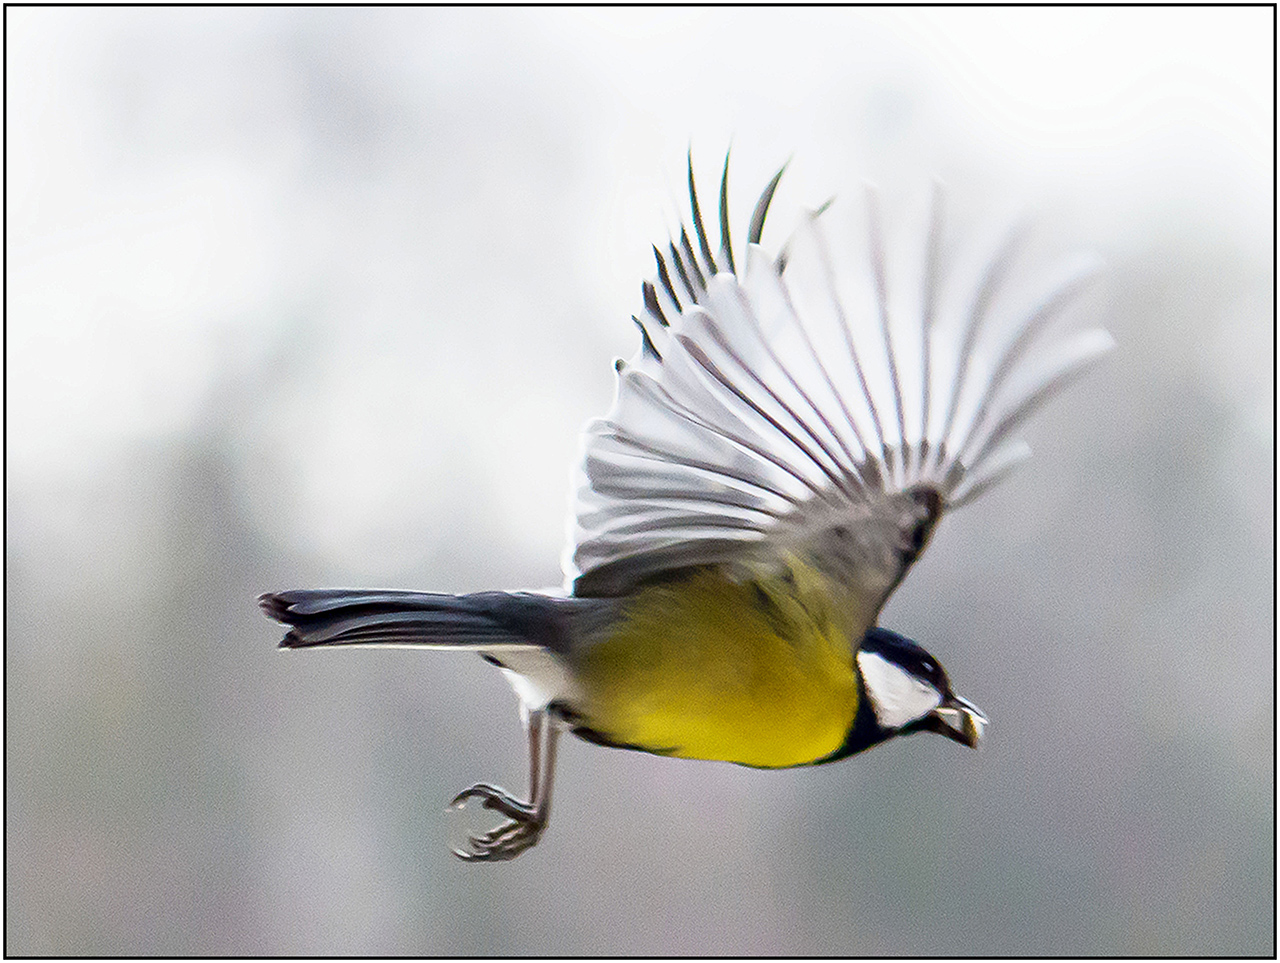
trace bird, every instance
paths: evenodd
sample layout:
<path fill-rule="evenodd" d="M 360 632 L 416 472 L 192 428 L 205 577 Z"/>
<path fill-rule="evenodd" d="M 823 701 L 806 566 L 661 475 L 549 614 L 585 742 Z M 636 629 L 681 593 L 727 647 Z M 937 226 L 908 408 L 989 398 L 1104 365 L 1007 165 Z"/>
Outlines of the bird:
<path fill-rule="evenodd" d="M 911 733 L 929 731 L 976 748 L 989 724 L 986 714 L 956 692 L 940 662 L 915 641 L 879 625 L 880 611 L 928 544 L 942 516 L 975 500 L 1025 459 L 1030 449 L 1012 434 L 1038 409 L 1115 345 L 1106 329 L 1060 330 L 1063 310 L 1100 271 L 1096 258 L 1076 259 L 1051 275 L 1034 297 L 1006 295 L 1026 232 L 1017 225 L 966 273 L 944 256 L 943 190 L 935 182 L 913 272 L 889 263 L 877 190 L 866 189 L 865 260 L 838 259 L 828 226 L 832 202 L 799 211 L 798 225 L 774 254 L 762 243 L 767 214 L 788 165 L 782 165 L 758 196 L 741 247 L 730 232 L 729 155 L 720 180 L 718 242 L 705 222 L 688 152 L 688 216 L 654 252 L 655 273 L 641 283 L 638 353 L 616 363 L 616 395 L 608 414 L 587 424 L 575 473 L 563 589 L 453 594 L 397 590 L 293 590 L 263 594 L 258 603 L 269 617 L 289 627 L 280 647 L 385 646 L 471 650 L 502 671 L 517 695 L 527 744 L 529 790 L 523 798 L 488 782 L 472 785 L 451 800 L 455 810 L 475 802 L 502 820 L 488 831 L 470 833 L 454 855 L 478 863 L 513 859 L 538 843 L 549 823 L 558 738 L 565 732 L 602 746 L 766 769 L 826 765 Z"/>

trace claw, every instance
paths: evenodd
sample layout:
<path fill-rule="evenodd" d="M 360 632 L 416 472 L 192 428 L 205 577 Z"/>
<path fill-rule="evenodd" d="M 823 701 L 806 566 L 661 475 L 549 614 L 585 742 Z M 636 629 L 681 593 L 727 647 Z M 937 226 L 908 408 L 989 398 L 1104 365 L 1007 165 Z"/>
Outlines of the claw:
<path fill-rule="evenodd" d="M 514 821 L 527 821 L 535 818 L 535 808 L 530 804 L 517 799 L 503 789 L 487 784 L 477 784 L 459 793 L 451 802 L 451 808 L 460 808 L 469 799 L 481 799 L 484 808 L 496 811 Z"/>
<path fill-rule="evenodd" d="M 486 784 L 477 784 L 459 793 L 451 802 L 451 808 L 461 808 L 469 799 L 480 799 L 484 808 L 496 811 L 507 817 L 507 821 L 485 833 L 468 837 L 466 850 L 453 848 L 453 854 L 467 861 L 494 861 L 509 860 L 536 844 L 546 825 L 546 814 L 533 805 L 517 799 L 498 787 Z"/>
<path fill-rule="evenodd" d="M 534 823 L 510 821 L 481 836 L 470 836 L 466 849 L 453 848 L 453 853 L 461 859 L 468 861 L 503 861 L 512 859 L 537 843 L 544 825 Z"/>
<path fill-rule="evenodd" d="M 527 802 L 516 798 L 501 788 L 483 783 L 474 785 L 457 794 L 450 803 L 450 810 L 461 811 L 468 800 L 479 799 L 484 809 L 495 811 L 506 817 L 506 821 L 484 833 L 467 835 L 464 848 L 451 847 L 453 853 L 461 859 L 469 861 L 498 861 L 512 859 L 537 843 L 548 822 L 555 761 L 555 749 L 560 727 L 556 720 L 548 720 L 548 711 L 544 708 L 530 711 L 525 719 L 529 748 L 530 778 L 530 798 Z"/>

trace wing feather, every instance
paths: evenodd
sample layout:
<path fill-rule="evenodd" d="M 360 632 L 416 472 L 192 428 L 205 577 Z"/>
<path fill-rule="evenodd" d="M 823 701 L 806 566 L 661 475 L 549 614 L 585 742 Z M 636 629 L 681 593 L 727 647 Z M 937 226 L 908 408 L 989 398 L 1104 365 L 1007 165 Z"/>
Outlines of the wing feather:
<path fill-rule="evenodd" d="M 1010 315 L 1004 294 L 1024 230 L 1012 230 L 967 285 L 955 286 L 943 262 L 941 190 L 934 190 L 914 285 L 889 257 L 877 196 L 868 192 L 867 267 L 838 270 L 819 218 L 831 202 L 808 215 L 775 259 L 761 245 L 765 221 L 784 170 L 773 176 L 755 204 L 741 257 L 735 257 L 730 230 L 727 158 L 719 185 L 719 252 L 713 252 L 700 207 L 690 158 L 688 178 L 693 243 L 685 226 L 662 248 L 655 246 L 656 277 L 642 283 L 641 351 L 631 363 L 618 362 L 618 393 L 609 415 L 588 425 L 575 485 L 573 529 L 565 567 L 571 589 L 578 595 L 618 595 L 670 569 L 705 564 L 768 561 L 787 554 L 802 553 L 862 594 L 868 611 L 876 612 L 915 559 L 942 511 L 970 502 L 1008 475 L 1030 452 L 1012 433 L 1114 344 L 1100 328 L 1050 340 L 1048 329 L 1097 268 L 1089 262 L 1072 265 L 1039 301 Z"/>

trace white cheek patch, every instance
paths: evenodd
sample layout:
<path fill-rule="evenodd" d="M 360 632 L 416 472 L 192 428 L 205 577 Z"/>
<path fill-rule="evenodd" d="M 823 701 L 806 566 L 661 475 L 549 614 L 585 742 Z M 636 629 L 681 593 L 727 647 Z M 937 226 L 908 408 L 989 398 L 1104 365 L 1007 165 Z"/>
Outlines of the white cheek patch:
<path fill-rule="evenodd" d="M 872 652 L 858 651 L 857 657 L 860 670 L 878 722 L 885 729 L 896 729 L 925 716 L 941 703 L 942 696 L 933 686 L 909 674 L 900 667 Z"/>

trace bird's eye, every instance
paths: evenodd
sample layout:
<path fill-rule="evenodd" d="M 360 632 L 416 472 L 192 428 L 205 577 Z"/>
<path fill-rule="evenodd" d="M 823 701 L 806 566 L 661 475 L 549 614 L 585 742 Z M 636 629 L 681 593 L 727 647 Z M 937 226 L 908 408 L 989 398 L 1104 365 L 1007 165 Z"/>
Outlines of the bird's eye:
<path fill-rule="evenodd" d="M 918 555 L 923 548 L 932 524 L 932 522 L 927 520 L 921 522 L 914 527 L 910 537 L 911 549 L 914 554 Z"/>

